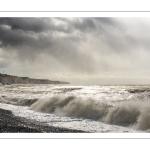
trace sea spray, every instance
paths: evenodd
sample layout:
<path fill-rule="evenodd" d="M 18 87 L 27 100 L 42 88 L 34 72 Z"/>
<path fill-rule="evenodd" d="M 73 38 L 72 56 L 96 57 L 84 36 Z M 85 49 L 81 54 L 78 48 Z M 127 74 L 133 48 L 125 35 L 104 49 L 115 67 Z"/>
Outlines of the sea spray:
<path fill-rule="evenodd" d="M 109 110 L 107 114 L 104 118 L 104 122 L 111 124 L 121 125 L 126 126 L 132 125 L 132 124 L 136 123 L 137 119 L 140 114 L 140 109 L 136 103 L 134 102 L 123 102 L 118 105 L 117 105 L 110 109 Z"/>
<path fill-rule="evenodd" d="M 133 128 L 133 129 L 144 130 L 150 129 L 150 102 L 133 101 L 129 101 L 127 102 L 123 102 L 116 106 L 110 109 L 106 116 L 104 117 L 103 121 L 106 123 L 118 125 L 125 126 L 129 126 Z"/>
<path fill-rule="evenodd" d="M 145 103 L 145 102 L 136 101 L 120 102 L 122 103 L 115 105 L 117 106 L 111 106 L 107 104 L 102 103 L 98 103 L 94 100 L 89 98 L 90 99 L 84 99 L 79 97 L 71 96 L 66 96 L 60 95 L 62 96 L 54 96 L 40 99 L 31 105 L 30 108 L 36 111 L 44 112 L 49 113 L 53 113 L 60 116 L 64 116 L 82 118 L 90 119 L 100 121 L 105 123 L 110 124 L 125 126 L 129 126 L 135 129 L 139 129 L 144 130 L 150 129 L 150 102 Z"/>
<path fill-rule="evenodd" d="M 67 103 L 68 103 L 74 99 L 74 98 L 73 96 L 65 97 L 65 98 L 62 96 L 51 96 L 53 97 L 43 98 L 39 99 L 38 101 L 33 104 L 32 104 L 30 108 L 35 110 L 36 111 L 40 111 L 42 112 L 53 113 L 57 107 L 58 108 L 60 109 L 67 105 Z"/>
<path fill-rule="evenodd" d="M 102 86 L 96 87 L 92 86 L 88 87 L 86 86 L 81 88 L 74 86 L 52 86 L 44 85 L 40 86 L 30 85 L 14 85 L 12 86 L 6 86 L 1 88 L 0 99 L 0 103 L 5 103 L 13 105 L 22 106 L 27 106 L 31 109 L 35 111 L 43 113 L 47 113 L 70 118 L 81 119 L 89 119 L 94 120 L 100 123 L 101 122 L 109 124 L 113 126 L 116 125 L 129 127 L 133 129 L 139 130 L 146 130 L 146 132 L 150 132 L 146 129 L 150 129 L 150 86 L 145 87 L 139 86 L 119 86 L 121 87 L 113 86 L 114 87 L 108 86 Z"/>
<path fill-rule="evenodd" d="M 27 98 L 29 99 L 21 98 L 11 98 L 3 97 L 5 98 L 0 98 L 0 103 L 10 104 L 14 105 L 23 106 L 30 106 L 38 100 L 37 98 Z"/>
<path fill-rule="evenodd" d="M 89 98 L 90 99 L 84 99 L 79 97 L 71 96 L 66 96 L 60 95 L 62 96 L 54 96 L 46 98 L 43 98 L 39 100 L 33 104 L 32 104 L 30 108 L 36 111 L 46 112 L 49 113 L 53 113 L 62 116 L 77 117 L 81 118 L 79 117 L 90 119 L 97 120 L 106 114 L 109 106 L 107 105 L 103 105 L 99 106 L 94 100 Z"/>
<path fill-rule="evenodd" d="M 137 123 L 134 128 L 137 129 L 141 130 L 145 130 L 150 129 L 150 103 L 146 104 L 143 104 L 143 106 L 141 112 L 141 113 L 138 118 Z"/>

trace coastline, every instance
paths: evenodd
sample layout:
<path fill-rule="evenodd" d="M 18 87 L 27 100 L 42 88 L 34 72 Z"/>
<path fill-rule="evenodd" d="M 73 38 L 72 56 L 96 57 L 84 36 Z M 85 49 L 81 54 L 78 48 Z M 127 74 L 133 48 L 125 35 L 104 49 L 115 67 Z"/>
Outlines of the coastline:
<path fill-rule="evenodd" d="M 70 84 L 69 82 L 59 81 L 54 81 L 47 79 L 38 79 L 26 77 L 22 77 L 11 75 L 5 74 L 1 74 L 0 72 L 0 85 L 4 85 L 19 84 Z"/>
<path fill-rule="evenodd" d="M 18 117 L 13 115 L 11 111 L 2 109 L 0 107 L 0 133 L 85 133 L 85 131 L 69 129 L 65 128 L 62 128 L 49 126 L 46 124 L 36 121 L 29 120 L 22 117 Z"/>

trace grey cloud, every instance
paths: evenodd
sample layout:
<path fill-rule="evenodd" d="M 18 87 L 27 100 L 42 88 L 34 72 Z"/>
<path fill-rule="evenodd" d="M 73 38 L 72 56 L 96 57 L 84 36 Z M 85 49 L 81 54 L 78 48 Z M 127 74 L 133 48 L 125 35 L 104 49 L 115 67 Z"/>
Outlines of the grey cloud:
<path fill-rule="evenodd" d="M 90 19 L 82 18 L 84 19 L 78 19 L 78 18 L 73 21 L 65 20 L 62 21 L 66 21 L 66 25 L 55 25 L 54 21 L 52 19 L 48 18 L 0 18 L 0 32 L 1 38 L 0 36 L 1 45 L 5 47 L 5 46 L 9 45 L 10 46 L 29 45 L 38 48 L 38 47 L 43 48 L 52 44 L 53 39 L 57 40 L 57 34 L 66 34 L 67 37 L 68 35 L 70 39 L 77 40 L 82 40 L 74 36 L 72 32 L 73 32 L 78 29 L 81 33 L 84 31 L 88 32 L 96 29 L 93 21 Z M 59 20 L 59 17 L 54 19 Z M 46 36 L 43 35 L 45 34 Z"/>
<path fill-rule="evenodd" d="M 96 29 L 96 27 L 93 21 L 93 20 L 86 18 L 85 18 L 81 20 L 77 19 L 74 23 L 75 24 L 73 24 L 75 29 L 78 29 L 82 31 L 82 32 L 86 30 L 87 31 L 91 31 Z"/>
<path fill-rule="evenodd" d="M 30 31 L 38 33 L 41 32 L 53 31 L 57 30 L 55 31 L 69 32 L 71 29 L 67 26 L 55 25 L 52 19 L 50 18 L 0 18 L 0 25 L 5 25 L 10 26 L 12 30 L 17 30 Z"/>
<path fill-rule="evenodd" d="M 16 46 L 21 45 L 24 43 L 30 43 L 31 38 L 32 37 L 28 36 L 28 32 L 26 35 L 25 33 L 21 31 L 17 31 L 17 32 L 10 29 L 9 27 L 5 26 L 0 26 L 0 33 L 1 37 L 0 35 L 1 46 L 4 47 L 8 46 L 8 45 L 12 46 Z"/>
<path fill-rule="evenodd" d="M 12 51 L 16 51 L 18 55 L 18 59 L 21 61 L 25 61 L 27 60 L 31 62 L 36 59 L 39 59 L 40 54 L 44 54 L 46 58 L 47 57 L 56 59 L 59 62 L 72 70 L 77 71 L 85 70 L 86 71 L 93 70 L 93 67 L 94 63 L 89 64 L 87 65 L 88 60 L 93 61 L 95 60 L 87 53 L 81 55 L 79 48 L 80 42 L 81 44 L 83 39 L 82 39 L 77 36 L 72 34 L 73 33 L 64 33 L 65 35 L 61 37 L 61 33 L 60 30 L 56 30 L 56 27 L 53 31 L 52 29 L 47 31 L 42 32 L 41 29 L 39 33 L 29 31 L 33 28 L 28 27 L 28 23 L 30 19 L 26 18 L 27 22 L 27 25 L 25 29 L 24 25 L 25 26 L 24 17 L 23 23 L 19 23 L 19 27 L 14 27 L 14 23 L 18 24 L 17 23 L 17 21 L 21 21 L 19 18 L 17 19 L 14 18 L 14 22 L 10 21 L 10 22 L 3 21 L 4 23 L 1 22 L 0 29 L 0 35 L 1 47 L 5 50 L 12 52 Z M 81 26 L 77 25 L 77 24 L 73 25 L 75 23 L 70 24 L 70 28 L 75 28 L 76 30 L 76 26 L 82 30 L 82 26 L 88 24 L 88 21 L 91 27 L 92 23 L 88 20 L 81 22 Z M 45 61 L 44 59 L 40 62 Z M 23 26 L 20 25 L 24 24 Z M 9 20 L 9 18 L 6 19 Z M 64 28 L 66 27 L 61 27 Z"/>
<path fill-rule="evenodd" d="M 39 32 L 44 31 L 49 29 L 49 25 L 48 25 L 49 23 L 46 18 L 39 18 L 41 19 L 37 18 L 0 18 L 0 24 L 2 25 L 6 25 L 12 27 L 10 28 L 14 30 L 16 29 L 20 29 L 26 31 L 32 31 Z M 50 21 L 49 18 L 48 20 Z"/>
<path fill-rule="evenodd" d="M 60 65 L 65 66 L 71 70 L 77 72 L 89 72 L 111 70 L 125 67 L 131 64 L 135 65 L 139 59 L 133 63 L 132 59 L 135 54 L 134 50 L 138 51 L 139 47 L 144 49 L 144 52 L 148 50 L 150 46 L 149 41 L 149 35 L 143 35 L 142 30 L 138 31 L 138 27 L 136 24 L 131 26 L 129 30 L 130 24 L 128 20 L 123 22 L 119 21 L 119 18 L 71 18 L 73 19 L 65 18 L 0 18 L 0 36 L 1 48 L 8 51 L 10 53 L 13 51 L 17 53 L 19 61 L 25 60 L 30 62 L 34 60 L 38 60 L 40 64 L 43 61 L 48 61 L 48 58 L 53 59 L 60 63 Z M 41 54 L 44 55 L 45 59 L 39 60 Z M 147 26 L 145 30 L 150 30 Z M 132 28 L 136 30 L 134 34 Z M 123 62 L 124 59 L 127 62 Z"/>
<path fill-rule="evenodd" d="M 112 18 L 102 17 L 96 17 L 92 19 L 95 20 L 99 22 L 101 24 L 110 25 L 111 27 L 111 25 L 115 26 L 116 24 L 116 23 Z"/>

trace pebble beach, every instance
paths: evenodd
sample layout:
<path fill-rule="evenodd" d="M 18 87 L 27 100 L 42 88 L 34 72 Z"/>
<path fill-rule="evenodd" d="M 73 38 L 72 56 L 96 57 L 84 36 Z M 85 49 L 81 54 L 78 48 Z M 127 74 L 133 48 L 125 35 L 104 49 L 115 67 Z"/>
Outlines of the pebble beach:
<path fill-rule="evenodd" d="M 0 109 L 0 133 L 83 133 L 84 131 L 79 130 L 75 130 L 64 128 L 55 127 L 49 126 L 45 124 L 40 122 L 34 121 L 29 120 L 22 117 L 17 117 L 13 115 L 11 111 L 2 109 Z"/>

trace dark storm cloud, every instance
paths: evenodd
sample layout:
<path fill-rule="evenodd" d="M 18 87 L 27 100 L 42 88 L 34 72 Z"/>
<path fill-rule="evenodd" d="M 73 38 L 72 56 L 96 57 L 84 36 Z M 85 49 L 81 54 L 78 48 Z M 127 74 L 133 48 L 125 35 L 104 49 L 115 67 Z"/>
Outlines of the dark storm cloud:
<path fill-rule="evenodd" d="M 79 18 L 74 21 L 65 21 L 66 25 L 55 25 L 54 21 L 52 19 L 48 18 L 0 18 L 0 37 L 1 45 L 5 47 L 5 46 L 9 45 L 10 46 L 27 45 L 38 48 L 42 48 L 49 47 L 52 43 L 51 41 L 56 42 L 52 40 L 54 39 L 57 40 L 57 35 L 55 34 L 70 34 L 70 37 L 69 38 L 75 41 L 76 40 L 80 40 L 73 36 L 71 35 L 75 30 L 88 31 L 89 31 L 95 28 L 95 26 L 92 20 L 88 19 L 84 19 L 79 21 Z"/>
<path fill-rule="evenodd" d="M 36 44 L 35 42 L 39 43 L 38 42 L 42 41 L 41 43 L 45 40 L 47 41 L 44 37 L 44 32 L 46 36 L 47 37 L 51 37 L 47 40 L 52 41 L 50 40 L 54 38 L 54 35 L 58 34 L 63 34 L 70 35 L 70 39 L 71 38 L 75 40 L 82 40 L 75 36 L 72 34 L 76 31 L 78 31 L 82 34 L 89 33 L 91 33 L 100 29 L 102 29 L 102 27 L 96 25 L 95 23 L 96 23 L 93 18 L 75 18 L 74 20 L 70 20 L 65 18 L 0 18 L 0 35 L 1 35 L 0 39 L 3 46 L 11 45 L 14 46 L 26 44 L 28 45 L 32 45 L 32 42 L 35 47 L 41 45 L 45 45 L 45 44 Z M 111 19 L 107 19 L 101 18 L 103 19 L 98 19 L 105 23 L 107 22 L 107 24 L 113 22 L 109 20 Z M 56 24 L 55 21 L 61 21 L 65 24 Z M 82 36 L 85 37 L 85 35 Z"/>
<path fill-rule="evenodd" d="M 76 19 L 72 21 L 66 20 L 56 24 L 56 22 L 59 22 L 59 18 L 0 18 L 0 37 L 1 47 L 6 50 L 11 52 L 16 51 L 18 55 L 18 59 L 31 61 L 34 59 L 38 59 L 38 56 L 42 54 L 42 53 L 46 55 L 46 57 L 53 58 L 64 65 L 76 71 L 83 70 L 87 71 L 89 70 L 93 70 L 93 63 L 87 65 L 88 60 L 94 61 L 95 60 L 89 56 L 88 52 L 81 55 L 80 48 L 79 46 L 85 39 L 82 32 L 84 31 L 84 33 L 93 30 L 95 30 L 95 26 L 92 20 L 84 18 L 85 19 Z M 80 32 L 82 37 L 80 35 L 76 35 L 76 31 Z"/>
<path fill-rule="evenodd" d="M 7 45 L 11 46 L 15 46 L 13 47 L 20 45 L 20 46 L 24 44 L 25 42 L 25 44 L 29 44 L 31 41 L 32 40 L 33 42 L 33 38 L 31 38 L 28 34 L 27 32 L 27 34 L 21 31 L 15 31 L 11 30 L 8 26 L 0 26 L 0 33 L 1 37 L 0 35 L 1 46 L 4 47 L 9 46 Z"/>
<path fill-rule="evenodd" d="M 26 31 L 40 32 L 44 32 L 52 30 L 53 32 L 54 30 L 66 32 L 70 29 L 68 28 L 64 28 L 64 26 L 56 26 L 53 21 L 52 19 L 48 18 L 0 18 L 0 25 L 5 25 L 10 26 L 12 30 L 17 30 L 15 29 Z"/>
<path fill-rule="evenodd" d="M 86 31 L 87 32 L 92 31 L 96 29 L 96 27 L 93 21 L 93 20 L 85 18 L 81 20 L 82 19 L 79 20 L 78 18 L 73 24 L 74 28 L 83 31 L 81 32 Z"/>
<path fill-rule="evenodd" d="M 3 51 L 7 51 L 9 53 L 13 52 L 17 53 L 19 61 L 25 60 L 27 61 L 31 61 L 35 59 L 39 59 L 40 55 L 44 55 L 46 59 L 40 60 L 40 62 L 48 60 L 47 58 L 56 60 L 56 61 L 74 71 L 93 72 L 99 70 L 113 69 L 114 66 L 117 67 L 123 66 L 125 63 L 121 60 L 125 59 L 130 61 L 134 54 L 131 55 L 131 52 L 136 49 L 137 52 L 139 47 L 144 49 L 146 51 L 150 47 L 148 34 L 142 35 L 143 28 L 138 28 L 141 26 L 138 24 L 130 23 L 128 20 L 120 21 L 120 19 L 112 18 L 0 18 L 0 46 Z M 148 25 L 143 31 L 150 31 Z M 125 62 L 129 65 L 131 63 Z"/>
<path fill-rule="evenodd" d="M 13 30 L 10 28 L 6 26 L 0 26 L 0 35 L 1 47 L 5 47 L 9 46 L 15 48 L 17 48 L 23 46 L 28 46 L 34 49 L 34 48 L 37 49 L 43 48 L 47 47 L 52 44 L 52 37 L 49 39 L 46 38 L 48 37 L 41 34 L 29 32 L 26 32 L 22 30 Z"/>
<path fill-rule="evenodd" d="M 32 31 L 39 32 L 47 30 L 50 27 L 46 24 L 47 20 L 48 19 L 43 19 L 27 18 L 29 19 L 25 18 L 0 18 L 0 24 L 2 25 L 6 25 L 11 27 L 11 29 L 19 29 L 27 31 Z"/>

